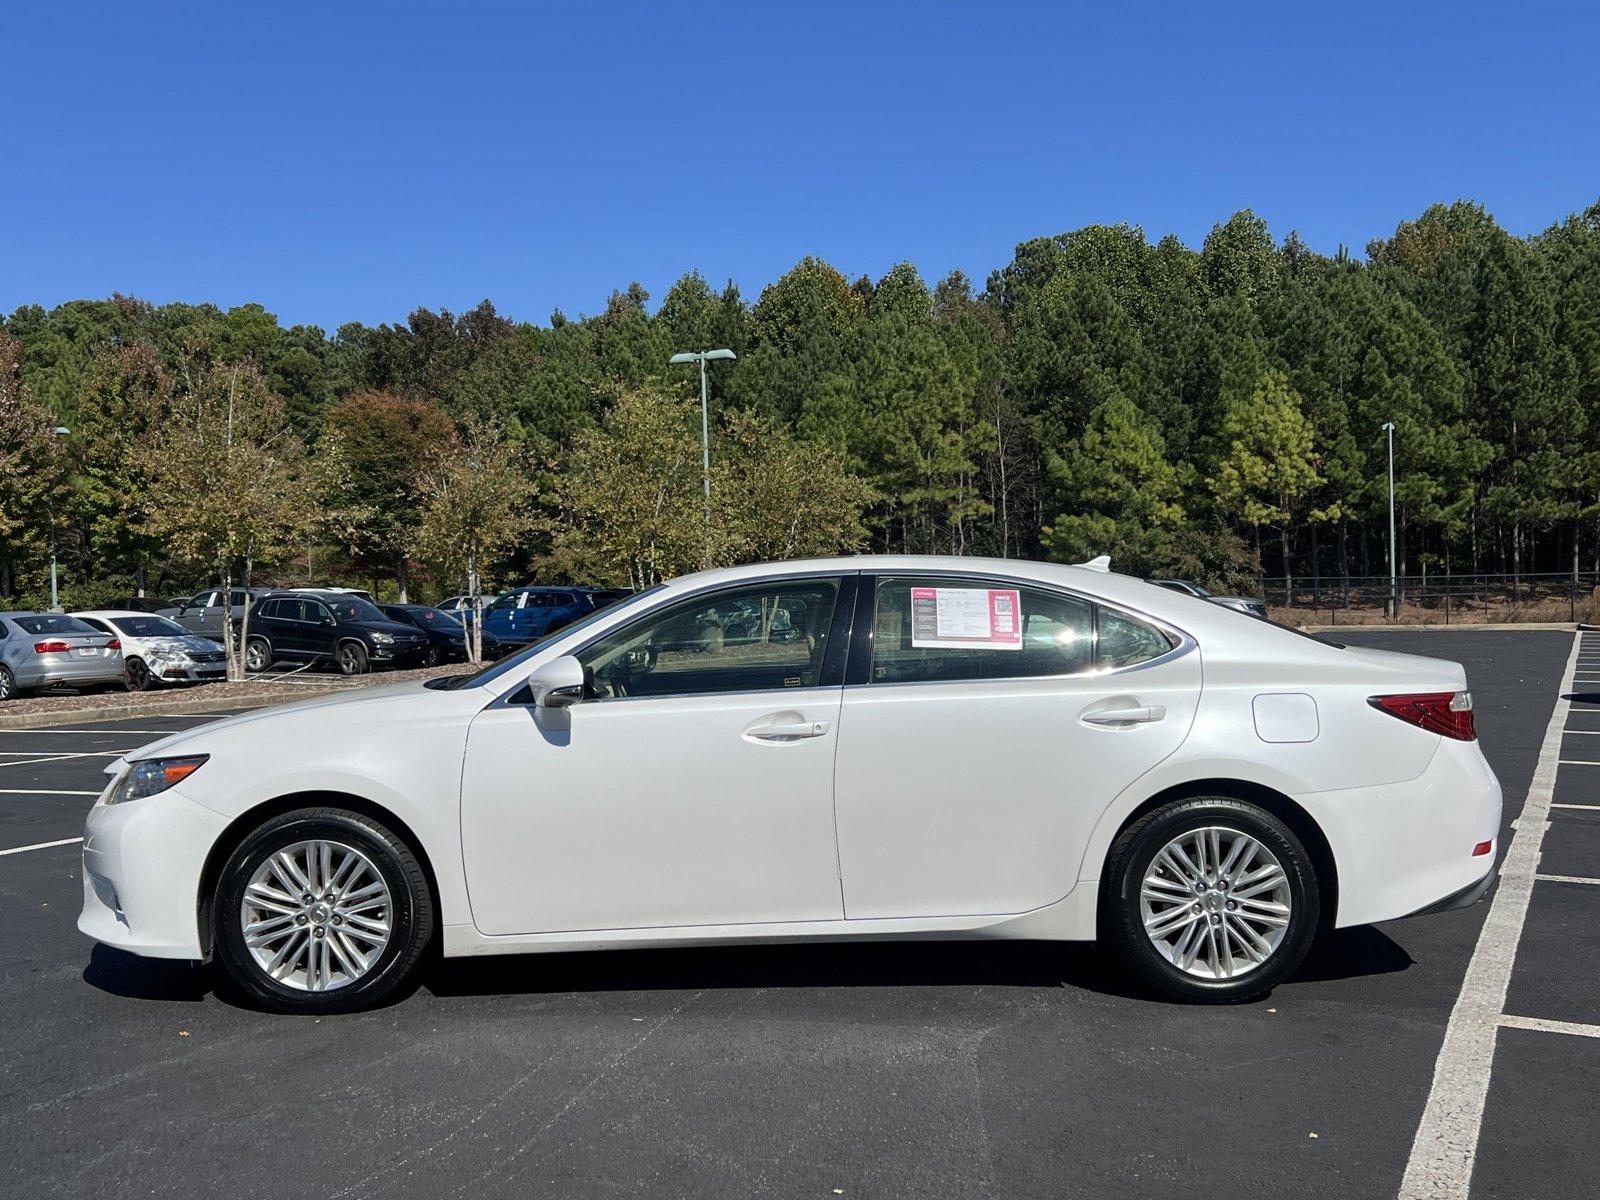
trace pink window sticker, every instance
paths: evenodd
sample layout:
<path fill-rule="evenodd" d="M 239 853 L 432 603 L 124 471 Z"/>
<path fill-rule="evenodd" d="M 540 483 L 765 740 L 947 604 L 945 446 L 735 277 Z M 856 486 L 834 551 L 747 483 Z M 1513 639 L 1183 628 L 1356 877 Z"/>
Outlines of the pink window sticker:
<path fill-rule="evenodd" d="M 912 647 L 957 649 L 1020 650 L 1021 644 L 1020 594 L 1017 590 L 966 588 L 916 587 L 912 589 Z"/>

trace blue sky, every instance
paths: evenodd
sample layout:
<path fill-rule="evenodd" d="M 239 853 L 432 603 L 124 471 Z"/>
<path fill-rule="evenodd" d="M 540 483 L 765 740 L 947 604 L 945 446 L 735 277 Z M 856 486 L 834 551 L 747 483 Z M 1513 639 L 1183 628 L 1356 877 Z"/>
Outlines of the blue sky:
<path fill-rule="evenodd" d="M 1212 225 L 1244 205 L 1326 253 L 1385 233 L 1435 200 L 1478 198 L 1512 231 L 1529 234 L 1600 197 L 1600 13 L 1593 5 L 1166 5 L 976 4 L 638 5 L 283 4 L 33 4 L 7 7 L 0 98 L 5 116 L 0 193 L 0 310 L 122 291 L 157 301 L 262 302 L 288 322 L 395 321 L 419 305 L 463 310 L 485 297 L 520 320 L 600 310 L 610 290 L 639 278 L 657 300 L 681 273 L 698 267 L 717 287 L 731 275 L 750 298 L 806 253 L 822 256 L 853 277 L 911 259 L 930 281 L 957 267 L 981 282 L 1022 240 L 1096 222 L 1129 221 L 1198 245 Z"/>

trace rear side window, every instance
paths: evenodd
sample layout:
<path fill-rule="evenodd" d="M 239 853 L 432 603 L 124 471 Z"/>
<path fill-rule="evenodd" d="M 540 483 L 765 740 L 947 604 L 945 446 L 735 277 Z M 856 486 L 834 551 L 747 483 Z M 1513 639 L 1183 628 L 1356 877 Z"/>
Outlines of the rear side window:
<path fill-rule="evenodd" d="M 1046 590 L 994 581 L 941 578 L 886 577 L 878 581 L 871 679 L 874 683 L 956 680 L 1078 674 L 1094 668 L 1094 606 L 1086 600 Z"/>
<path fill-rule="evenodd" d="M 1152 624 L 1087 600 L 1048 589 L 983 579 L 885 577 L 878 581 L 870 682 L 886 683 L 1066 676 L 1127 667 L 1160 657 L 1174 648 L 1175 641 Z"/>
<path fill-rule="evenodd" d="M 1135 665 L 1159 657 L 1173 648 L 1173 644 L 1164 633 L 1148 623 L 1100 605 L 1098 611 L 1098 662 L 1101 667 L 1113 669 Z"/>

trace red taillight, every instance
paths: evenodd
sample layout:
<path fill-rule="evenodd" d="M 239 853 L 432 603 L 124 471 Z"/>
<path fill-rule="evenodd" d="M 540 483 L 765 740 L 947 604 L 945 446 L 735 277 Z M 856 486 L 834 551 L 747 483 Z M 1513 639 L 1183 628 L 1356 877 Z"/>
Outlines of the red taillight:
<path fill-rule="evenodd" d="M 1471 692 L 1463 691 L 1377 696 L 1369 697 L 1369 704 L 1404 721 L 1449 738 L 1466 741 L 1476 740 L 1476 734 Z"/>
<path fill-rule="evenodd" d="M 57 640 L 50 640 L 35 643 L 34 648 L 35 652 L 39 654 L 67 653 L 71 649 L 67 641 Z"/>
<path fill-rule="evenodd" d="M 121 644 L 120 639 L 114 638 L 107 644 L 106 649 L 111 650 L 121 650 Z"/>
<path fill-rule="evenodd" d="M 1488 855 L 1493 852 L 1494 842 L 1491 840 L 1477 843 L 1474 848 L 1471 856 L 1475 857 Z"/>

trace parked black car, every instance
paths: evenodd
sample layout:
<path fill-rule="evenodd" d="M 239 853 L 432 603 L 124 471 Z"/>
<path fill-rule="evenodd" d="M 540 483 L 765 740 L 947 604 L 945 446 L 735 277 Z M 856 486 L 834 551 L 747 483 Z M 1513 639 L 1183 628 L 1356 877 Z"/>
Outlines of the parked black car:
<path fill-rule="evenodd" d="M 431 666 L 446 662 L 466 661 L 468 655 L 466 639 L 467 631 L 463 623 L 453 614 L 432 606 L 417 604 L 385 604 L 378 606 L 384 615 L 394 621 L 412 626 L 422 631 L 428 637 L 428 647 L 424 664 Z M 484 659 L 491 660 L 500 657 L 504 649 L 492 636 L 484 634 L 482 648 Z"/>
<path fill-rule="evenodd" d="M 427 657 L 428 638 L 419 628 L 390 619 L 372 602 L 347 593 L 278 590 L 258 600 L 252 608 L 246 648 L 246 667 L 254 672 L 264 670 L 276 660 L 334 663 L 343 675 L 361 674 L 377 666 L 420 667 Z"/>

